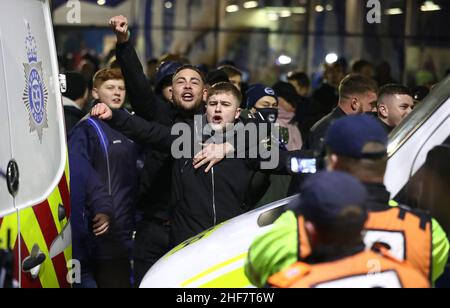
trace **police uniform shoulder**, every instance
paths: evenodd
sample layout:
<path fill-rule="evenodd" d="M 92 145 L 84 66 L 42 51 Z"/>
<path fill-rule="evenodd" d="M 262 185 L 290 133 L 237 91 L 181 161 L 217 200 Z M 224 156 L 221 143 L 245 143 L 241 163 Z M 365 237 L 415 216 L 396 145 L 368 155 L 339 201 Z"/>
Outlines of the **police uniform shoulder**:
<path fill-rule="evenodd" d="M 413 209 L 405 205 L 397 205 L 400 210 L 400 218 L 404 218 L 406 214 L 407 213 L 416 216 L 420 221 L 420 225 L 419 227 L 425 231 L 428 223 L 432 224 L 431 223 L 433 218 L 429 212 L 424 210 L 418 209 Z"/>
<path fill-rule="evenodd" d="M 400 209 L 408 212 L 412 212 L 413 210 L 412 208 L 406 205 L 402 204 L 398 204 L 394 207 L 396 207 Z"/>
<path fill-rule="evenodd" d="M 408 206 L 403 204 L 399 204 L 398 207 L 400 209 L 409 213 L 417 216 L 420 218 L 432 218 L 431 214 L 427 211 L 422 209 L 414 209 Z"/>
<path fill-rule="evenodd" d="M 286 269 L 274 275 L 269 278 L 268 283 L 271 287 L 282 288 L 287 288 L 289 287 L 300 279 L 305 277 L 311 272 L 311 267 L 305 263 L 299 262 Z"/>

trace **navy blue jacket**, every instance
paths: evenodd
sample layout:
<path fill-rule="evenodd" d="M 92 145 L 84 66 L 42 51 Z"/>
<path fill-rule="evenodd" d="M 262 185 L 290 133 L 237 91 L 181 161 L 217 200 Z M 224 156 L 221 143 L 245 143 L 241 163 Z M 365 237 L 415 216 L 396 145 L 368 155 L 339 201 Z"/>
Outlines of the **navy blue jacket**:
<path fill-rule="evenodd" d="M 95 119 L 89 118 L 84 121 L 80 122 L 73 130 L 69 139 L 69 153 L 80 155 L 86 159 L 97 173 L 112 199 L 114 225 L 110 232 L 99 240 L 98 249 L 95 254 L 98 259 L 104 259 L 125 258 L 130 257 L 132 241 L 132 234 L 135 228 L 135 213 L 138 184 L 137 153 L 137 149 L 135 144 L 121 133 L 111 128 L 106 122 Z"/>
<path fill-rule="evenodd" d="M 71 196 L 71 218 L 73 253 L 74 260 L 87 261 L 91 259 L 95 256 L 96 240 L 97 240 L 92 231 L 93 219 L 98 214 L 107 214 L 112 220 L 113 216 L 112 200 L 106 188 L 100 179 L 97 173 L 86 159 L 79 154 L 69 153 Z"/>

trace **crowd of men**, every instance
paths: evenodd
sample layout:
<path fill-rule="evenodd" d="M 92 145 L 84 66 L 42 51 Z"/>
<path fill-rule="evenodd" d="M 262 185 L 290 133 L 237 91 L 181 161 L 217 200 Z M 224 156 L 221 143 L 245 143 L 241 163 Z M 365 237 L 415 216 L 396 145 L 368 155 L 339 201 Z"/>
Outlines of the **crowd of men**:
<path fill-rule="evenodd" d="M 244 85 L 240 70 L 228 64 L 207 73 L 181 58 L 167 57 L 156 63 L 157 71 L 146 73 L 131 42 L 126 18 L 118 15 L 109 21 L 117 37 L 116 58 L 108 67 L 97 72 L 93 78 L 91 94 L 81 74 L 67 73 L 68 90 L 64 102 L 69 143 L 72 206 L 73 254 L 82 263 L 82 278 L 75 287 L 125 287 L 138 286 L 149 269 L 172 248 L 207 229 L 258 207 L 301 192 L 301 198 L 275 224 L 269 233 L 257 239 L 249 251 L 246 273 L 253 285 L 278 287 L 355 286 L 361 285 L 417 287 L 431 287 L 446 269 L 449 247 L 447 237 L 437 221 L 426 214 L 392 203 L 389 193 L 383 185 L 387 161 L 388 134 L 404 120 L 417 104 L 408 88 L 392 83 L 392 78 L 376 82 L 369 62 L 358 61 L 349 75 L 340 61 L 326 68 L 323 85 L 310 96 L 310 81 L 307 74 L 300 72 L 289 73 L 287 82 L 278 82 L 272 87 L 262 84 Z M 308 177 L 291 175 L 286 158 L 306 153 L 326 157 L 327 171 Z M 236 124 L 255 125 L 258 137 L 244 138 L 245 147 L 241 148 L 234 141 L 240 132 Z M 372 281 L 366 266 L 368 259 L 379 261 L 385 284 Z M 404 234 L 404 251 L 398 251 L 388 235 L 397 232 Z M 274 148 L 280 157 L 274 167 L 267 169 L 262 166 Z M 90 94 L 96 103 L 86 116 L 83 112 Z M 277 129 L 268 131 L 260 138 L 263 126 Z"/>

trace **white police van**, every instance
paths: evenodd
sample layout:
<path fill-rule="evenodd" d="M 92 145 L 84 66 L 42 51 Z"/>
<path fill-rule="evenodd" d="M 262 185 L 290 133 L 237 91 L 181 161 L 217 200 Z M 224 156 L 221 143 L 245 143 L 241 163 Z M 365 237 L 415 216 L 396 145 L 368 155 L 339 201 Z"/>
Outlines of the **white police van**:
<path fill-rule="evenodd" d="M 48 0 L 2 0 L 0 14 L 0 210 L 0 249 L 2 254 L 9 254 L 13 259 L 3 258 L 0 268 L 0 287 L 70 287 L 67 277 L 68 271 L 67 265 L 71 258 L 71 233 L 69 221 L 70 211 L 69 177 L 64 119 L 60 88 L 57 57 L 50 8 Z"/>

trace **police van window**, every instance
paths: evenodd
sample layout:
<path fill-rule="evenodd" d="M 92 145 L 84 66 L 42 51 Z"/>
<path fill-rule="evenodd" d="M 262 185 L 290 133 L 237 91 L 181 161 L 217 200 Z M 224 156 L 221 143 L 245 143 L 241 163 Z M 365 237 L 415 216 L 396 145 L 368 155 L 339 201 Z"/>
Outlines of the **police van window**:
<path fill-rule="evenodd" d="M 399 203 L 430 212 L 440 223 L 445 231 L 450 235 L 450 209 L 449 205 L 450 195 L 450 159 L 450 135 L 443 144 L 435 147 L 428 153 L 426 161 L 424 165 L 410 180 L 395 199 Z"/>
<path fill-rule="evenodd" d="M 287 209 L 287 203 L 286 205 L 267 211 L 260 215 L 258 219 L 258 226 L 262 228 L 263 227 L 269 226 L 273 224 Z"/>

